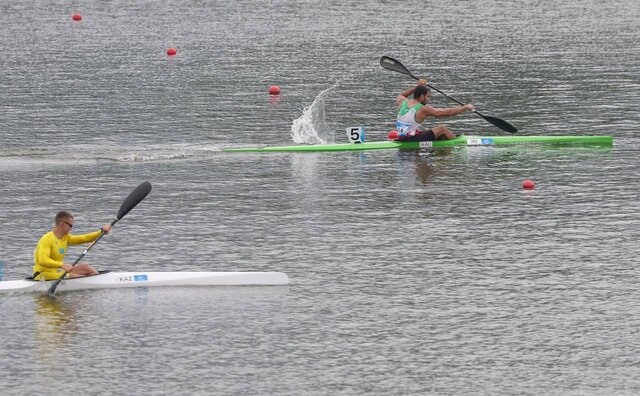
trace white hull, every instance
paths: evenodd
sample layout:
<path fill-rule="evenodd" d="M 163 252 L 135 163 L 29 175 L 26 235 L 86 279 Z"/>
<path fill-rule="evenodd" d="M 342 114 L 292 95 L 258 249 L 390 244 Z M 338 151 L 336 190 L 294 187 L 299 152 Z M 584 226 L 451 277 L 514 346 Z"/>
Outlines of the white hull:
<path fill-rule="evenodd" d="M 63 280 L 57 287 L 57 292 L 92 289 L 119 288 L 170 286 L 230 286 L 253 285 L 287 285 L 289 280 L 286 274 L 278 272 L 106 272 L 98 275 Z M 0 282 L 0 294 L 35 291 L 47 291 L 54 281 L 36 281 L 26 279 Z"/>

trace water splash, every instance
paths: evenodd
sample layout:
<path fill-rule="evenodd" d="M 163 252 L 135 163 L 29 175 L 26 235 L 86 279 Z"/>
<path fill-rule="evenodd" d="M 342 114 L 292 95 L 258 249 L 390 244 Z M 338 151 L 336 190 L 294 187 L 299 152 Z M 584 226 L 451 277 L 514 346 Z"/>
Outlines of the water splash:
<path fill-rule="evenodd" d="M 128 162 L 160 161 L 176 159 L 186 159 L 188 156 L 188 154 L 184 152 L 167 153 L 147 152 L 130 152 L 125 154 L 121 155 L 116 158 L 117 161 Z"/>
<path fill-rule="evenodd" d="M 331 91 L 332 91 L 338 86 L 340 81 L 336 81 L 334 85 L 319 93 L 311 105 L 303 109 L 303 114 L 292 123 L 291 128 L 291 135 L 294 142 L 304 144 L 326 144 L 334 141 L 334 136 L 326 123 L 324 107 L 325 101 Z"/>

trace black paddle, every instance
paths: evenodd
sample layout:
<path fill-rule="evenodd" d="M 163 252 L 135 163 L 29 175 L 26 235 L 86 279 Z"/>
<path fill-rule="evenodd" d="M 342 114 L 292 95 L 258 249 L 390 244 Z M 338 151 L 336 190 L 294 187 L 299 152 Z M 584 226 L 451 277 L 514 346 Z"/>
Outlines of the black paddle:
<path fill-rule="evenodd" d="M 152 188 L 151 184 L 147 181 L 142 183 L 133 191 L 129 195 L 122 204 L 115 218 L 111 223 L 112 226 L 129 212 L 149 194 Z M 105 234 L 103 229 L 100 234 L 94 242 L 84 250 L 80 256 L 72 265 L 73 268 L 84 256 Z M 66 270 L 59 279 L 57 279 L 51 286 L 48 291 L 48 295 L 54 295 L 57 288 L 61 281 L 64 279 L 68 272 Z"/>
<path fill-rule="evenodd" d="M 404 74 L 418 80 L 420 79 L 415 76 L 404 66 L 398 61 L 387 56 L 382 56 L 380 60 L 380 64 L 383 68 L 403 74 Z M 484 115 L 477 111 L 473 110 L 475 114 L 476 114 L 495 126 L 509 133 L 517 133 L 517 128 L 508 122 L 496 117 L 488 116 Z M 427 86 L 443 95 L 447 98 L 457 103 L 464 107 L 463 103 L 455 99 L 429 84 Z"/>

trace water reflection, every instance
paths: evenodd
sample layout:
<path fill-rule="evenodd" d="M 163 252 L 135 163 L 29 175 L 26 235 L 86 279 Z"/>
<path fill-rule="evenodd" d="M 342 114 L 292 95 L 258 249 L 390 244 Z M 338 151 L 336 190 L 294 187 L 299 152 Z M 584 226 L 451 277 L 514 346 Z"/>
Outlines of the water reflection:
<path fill-rule="evenodd" d="M 540 161 L 566 162 L 568 164 L 585 161 L 593 161 L 599 158 L 607 158 L 610 154 L 611 148 L 595 146 L 568 146 L 543 145 L 529 146 L 525 145 L 515 146 L 500 147 L 487 146 L 477 147 L 448 147 L 423 150 L 399 150 L 396 156 L 397 166 L 401 173 L 406 175 L 415 174 L 415 179 L 422 184 L 428 184 L 434 177 L 452 172 L 461 172 L 461 167 L 471 167 L 476 170 L 480 167 L 492 166 L 497 163 L 504 167 L 513 164 L 513 169 L 526 168 L 529 163 L 533 164 Z"/>
<path fill-rule="evenodd" d="M 269 101 L 270 105 L 275 106 L 279 105 L 279 104 L 281 100 L 281 96 L 279 94 L 277 95 L 269 95 Z"/>
<path fill-rule="evenodd" d="M 41 377 L 47 381 L 54 380 L 60 375 L 59 369 L 61 360 L 65 360 L 64 353 L 77 339 L 78 331 L 76 306 L 59 297 L 50 297 L 45 294 L 37 294 L 34 298 L 34 308 L 33 331 L 36 348 L 36 358 L 44 368 L 40 373 Z"/>
<path fill-rule="evenodd" d="M 35 298 L 35 336 L 40 350 L 47 352 L 68 346 L 73 340 L 78 331 L 77 322 L 77 306 L 64 301 L 64 299 L 57 297 L 50 297 L 45 294 L 38 294 Z"/>
<path fill-rule="evenodd" d="M 415 177 L 420 183 L 425 184 L 437 174 L 437 168 L 430 162 L 430 157 L 434 155 L 434 151 L 410 150 L 399 150 L 397 157 L 400 163 L 400 167 L 403 172 L 408 173 L 415 172 Z"/>

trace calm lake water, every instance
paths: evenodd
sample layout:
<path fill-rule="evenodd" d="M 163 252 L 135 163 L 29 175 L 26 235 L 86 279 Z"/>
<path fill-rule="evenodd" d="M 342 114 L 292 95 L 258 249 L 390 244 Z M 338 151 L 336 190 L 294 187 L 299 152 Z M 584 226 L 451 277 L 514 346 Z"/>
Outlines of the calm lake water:
<path fill-rule="evenodd" d="M 36 294 L 0 296 L 0 391 L 3 395 L 79 393 L 88 394 L 351 395 L 496 394 L 640 394 L 640 308 L 638 168 L 640 164 L 640 7 L 633 1 L 504 1 L 410 3 L 314 1 L 77 1 L 70 4 L 37 0 L 0 4 L 0 239 L 5 281 L 30 275 L 34 245 L 61 208 L 74 212 L 77 233 L 89 232 L 112 220 L 124 198 L 142 181 L 151 181 L 154 191 L 85 257 L 99 269 L 155 271 L 283 271 L 290 276 L 291 286 L 114 290 L 66 293 L 53 300 Z M 383 140 L 394 125 L 394 97 L 415 81 L 379 67 L 381 55 L 392 56 L 448 94 L 516 125 L 521 135 L 614 135 L 614 148 L 521 146 L 464 148 L 423 152 L 382 151 L 362 153 L 254 154 L 221 153 L 227 147 L 294 144 L 292 134 L 346 143 L 345 127 L 364 126 L 368 140 Z M 480 118 L 468 113 L 443 122 L 468 136 L 504 134 Z M 452 106 L 444 97 L 434 94 L 433 106 Z M 525 178 L 536 181 L 536 190 L 522 191 Z M 268 97 L 269 85 L 281 86 L 280 97 Z M 67 257 L 72 262 L 83 250 L 74 246 Z M 165 55 L 169 46 L 178 49 L 175 57 Z M 82 22 L 71 21 L 74 12 L 82 13 Z"/>

